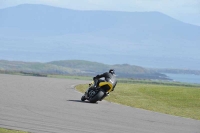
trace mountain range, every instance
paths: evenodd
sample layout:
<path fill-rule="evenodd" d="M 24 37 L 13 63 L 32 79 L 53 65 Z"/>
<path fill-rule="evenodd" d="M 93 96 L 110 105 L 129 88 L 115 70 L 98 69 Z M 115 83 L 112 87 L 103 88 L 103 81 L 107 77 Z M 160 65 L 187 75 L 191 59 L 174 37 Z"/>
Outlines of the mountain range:
<path fill-rule="evenodd" d="M 69 60 L 55 61 L 43 63 L 39 62 L 30 62 L 14 61 L 0 60 L 0 73 L 10 73 L 14 72 L 27 73 L 39 75 L 57 74 L 62 75 L 73 75 L 90 76 L 94 77 L 95 76 L 109 71 L 110 68 L 115 69 L 116 73 L 117 76 L 123 78 L 145 79 L 162 80 L 171 80 L 165 75 L 160 73 L 153 70 L 148 70 L 139 66 L 137 66 L 126 64 L 121 64 L 111 65 L 95 62 L 80 60 Z"/>
<path fill-rule="evenodd" d="M 69 60 L 73 59 L 93 61 L 109 64 L 129 64 L 152 68 L 175 68 L 200 69 L 200 58 L 199 54 L 200 44 L 200 27 L 195 25 L 184 23 L 171 17 L 159 12 L 132 12 L 110 11 L 91 11 L 74 10 L 56 7 L 41 5 L 24 4 L 18 6 L 0 9 L 0 59 L 7 60 L 43 62 L 48 62 L 56 60 Z"/>

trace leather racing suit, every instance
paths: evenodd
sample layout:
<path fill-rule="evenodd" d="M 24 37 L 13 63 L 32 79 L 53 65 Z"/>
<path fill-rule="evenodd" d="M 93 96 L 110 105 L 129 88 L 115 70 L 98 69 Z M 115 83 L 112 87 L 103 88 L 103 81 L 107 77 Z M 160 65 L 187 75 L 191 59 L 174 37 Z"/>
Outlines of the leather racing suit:
<path fill-rule="evenodd" d="M 106 82 L 104 81 L 109 82 L 113 85 L 112 91 L 114 91 L 114 89 L 117 83 L 116 76 L 115 75 L 108 72 L 106 72 L 100 75 L 98 75 L 92 79 L 96 79 L 95 78 L 99 79 L 97 85 L 98 86 L 100 82 Z M 106 78 L 103 80 L 99 78 L 101 78 Z"/>

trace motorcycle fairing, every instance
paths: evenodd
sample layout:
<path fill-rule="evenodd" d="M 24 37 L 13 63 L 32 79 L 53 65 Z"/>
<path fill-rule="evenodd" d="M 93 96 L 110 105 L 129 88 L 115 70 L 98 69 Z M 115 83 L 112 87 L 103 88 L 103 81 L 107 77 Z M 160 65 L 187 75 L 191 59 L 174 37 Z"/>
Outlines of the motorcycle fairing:
<path fill-rule="evenodd" d="M 109 90 L 107 90 L 107 92 L 111 92 L 111 91 L 113 87 L 113 85 L 109 82 L 100 82 L 99 85 L 99 87 L 102 87 L 107 85 L 108 87 L 109 85 Z"/>

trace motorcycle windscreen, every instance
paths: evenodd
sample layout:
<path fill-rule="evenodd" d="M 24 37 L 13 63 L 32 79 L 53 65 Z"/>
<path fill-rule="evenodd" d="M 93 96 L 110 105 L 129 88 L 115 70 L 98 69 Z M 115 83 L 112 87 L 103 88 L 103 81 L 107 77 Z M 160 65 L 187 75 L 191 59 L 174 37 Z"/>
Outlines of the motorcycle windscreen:
<path fill-rule="evenodd" d="M 110 92 L 112 90 L 113 86 L 110 82 L 100 82 L 99 85 L 99 87 L 108 86 L 107 92 Z"/>

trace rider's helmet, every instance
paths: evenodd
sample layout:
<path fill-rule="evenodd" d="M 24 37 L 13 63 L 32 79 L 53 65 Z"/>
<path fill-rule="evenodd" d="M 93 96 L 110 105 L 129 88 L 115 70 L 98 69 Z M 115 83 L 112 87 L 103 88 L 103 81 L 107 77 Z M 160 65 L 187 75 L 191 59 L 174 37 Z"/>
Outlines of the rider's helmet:
<path fill-rule="evenodd" d="M 114 74 L 115 74 L 115 70 L 114 69 L 110 69 L 109 72 L 109 73 Z"/>

